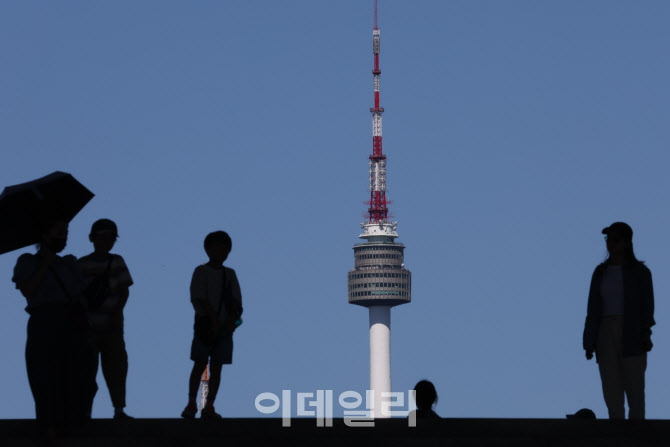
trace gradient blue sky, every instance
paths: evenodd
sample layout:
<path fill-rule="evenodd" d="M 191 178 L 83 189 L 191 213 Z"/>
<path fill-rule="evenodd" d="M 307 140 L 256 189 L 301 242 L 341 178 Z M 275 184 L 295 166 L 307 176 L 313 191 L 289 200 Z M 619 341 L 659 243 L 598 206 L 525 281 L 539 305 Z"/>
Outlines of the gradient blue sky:
<path fill-rule="evenodd" d="M 244 294 L 245 322 L 236 334 L 234 364 L 225 368 L 217 408 L 228 417 L 257 417 L 253 399 L 261 392 L 365 391 L 369 384 L 368 313 L 347 303 L 346 272 L 351 268 L 368 191 L 367 158 L 371 151 L 372 61 L 372 0 L 302 1 L 28 1 L 0 3 L 0 184 L 7 187 L 59 170 L 70 172 L 97 195 L 71 224 L 67 252 L 80 256 L 92 250 L 86 236 L 93 220 L 106 216 L 118 222 L 121 236 L 114 251 L 124 256 L 135 279 L 126 313 L 126 337 L 129 355 L 128 413 L 140 417 L 177 417 L 186 401 L 193 313 L 187 290 L 194 267 L 207 260 L 201 244 L 207 232 L 224 228 L 234 239 L 228 265 L 236 269 Z M 586 361 L 580 344 L 591 272 L 606 254 L 601 228 L 619 219 L 632 224 L 636 251 L 654 273 L 657 321 L 647 375 L 647 417 L 668 418 L 670 354 L 668 199 L 670 95 L 670 3 L 666 1 L 379 1 L 385 153 L 388 157 L 388 195 L 413 277 L 413 302 L 392 311 L 392 389 L 404 392 L 424 377 L 434 382 L 440 396 L 437 412 L 444 417 L 562 417 L 585 406 L 606 418 L 596 363 Z M 25 374 L 25 301 L 10 281 L 16 257 L 33 247 L 0 256 L 0 418 L 30 418 L 35 410 Z M 93 417 L 111 417 L 112 409 L 102 376 Z"/>

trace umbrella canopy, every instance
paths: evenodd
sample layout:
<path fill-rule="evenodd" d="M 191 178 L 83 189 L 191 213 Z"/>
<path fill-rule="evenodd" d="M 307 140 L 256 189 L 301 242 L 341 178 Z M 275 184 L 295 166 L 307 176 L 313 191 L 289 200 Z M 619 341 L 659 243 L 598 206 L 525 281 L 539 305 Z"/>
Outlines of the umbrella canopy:
<path fill-rule="evenodd" d="M 69 223 L 74 217 L 95 195 L 85 187 L 71 175 L 67 173 L 57 171 L 44 177 L 21 184 L 6 187 L 0 195 L 0 254 L 5 253 L 34 244 L 39 243 L 44 223 L 59 218 Z"/>

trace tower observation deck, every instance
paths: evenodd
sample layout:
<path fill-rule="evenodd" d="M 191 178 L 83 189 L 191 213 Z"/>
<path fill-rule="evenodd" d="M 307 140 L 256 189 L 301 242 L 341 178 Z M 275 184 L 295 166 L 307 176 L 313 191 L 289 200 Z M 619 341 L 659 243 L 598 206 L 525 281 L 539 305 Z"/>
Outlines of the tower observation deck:
<path fill-rule="evenodd" d="M 404 245 L 394 240 L 398 238 L 396 222 L 389 221 L 386 194 L 386 157 L 382 150 L 382 115 L 384 110 L 380 105 L 380 31 L 377 25 L 377 0 L 374 0 L 373 50 L 374 64 L 372 73 L 374 77 L 374 107 L 370 108 L 372 116 L 373 150 L 369 158 L 370 199 L 368 210 L 367 221 L 361 224 L 363 231 L 358 237 L 367 241 L 353 246 L 355 260 L 354 267 L 348 273 L 348 302 L 369 308 L 370 352 L 370 389 L 372 397 L 371 418 L 386 418 L 391 416 L 383 403 L 391 401 L 390 344 L 390 313 L 391 307 L 411 302 L 411 272 L 404 267 Z"/>
<path fill-rule="evenodd" d="M 389 225 L 383 224 L 363 224 L 364 232 L 359 237 L 369 239 L 364 243 L 358 244 L 353 247 L 355 261 L 354 268 L 348 272 L 348 299 L 349 303 L 367 307 L 372 306 L 394 306 L 411 302 L 411 272 L 404 268 L 404 245 L 393 240 L 397 235 L 395 231 L 396 224 Z M 370 236 L 370 230 L 380 233 L 393 233 L 396 235 Z"/>

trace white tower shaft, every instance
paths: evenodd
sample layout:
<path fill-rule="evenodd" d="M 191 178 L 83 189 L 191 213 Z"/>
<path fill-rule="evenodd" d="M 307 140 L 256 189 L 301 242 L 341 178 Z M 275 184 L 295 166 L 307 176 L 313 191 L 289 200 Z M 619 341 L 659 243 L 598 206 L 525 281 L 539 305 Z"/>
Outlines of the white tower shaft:
<path fill-rule="evenodd" d="M 371 407 L 373 411 L 371 416 L 375 418 L 387 418 L 391 416 L 384 410 L 382 403 L 390 401 L 391 383 L 390 330 L 391 324 L 391 306 L 369 306 L 369 313 L 370 337 L 370 382 L 371 394 L 373 401 Z M 386 409 L 391 408 L 386 405 Z"/>

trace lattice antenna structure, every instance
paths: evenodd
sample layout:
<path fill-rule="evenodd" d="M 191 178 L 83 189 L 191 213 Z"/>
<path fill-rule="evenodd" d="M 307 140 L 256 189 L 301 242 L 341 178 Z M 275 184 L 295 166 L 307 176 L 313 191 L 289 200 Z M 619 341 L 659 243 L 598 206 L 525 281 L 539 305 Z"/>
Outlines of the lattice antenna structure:
<path fill-rule="evenodd" d="M 386 222 L 388 218 L 388 206 L 386 198 L 386 157 L 383 153 L 382 146 L 382 115 L 384 110 L 380 105 L 380 76 L 381 74 L 379 56 L 380 56 L 380 32 L 377 22 L 377 0 L 375 0 L 374 6 L 373 51 L 374 58 L 372 71 L 374 79 L 374 107 L 370 108 L 372 115 L 373 151 L 369 158 L 370 200 L 370 205 L 368 209 L 369 219 L 369 223 L 373 223 Z"/>

